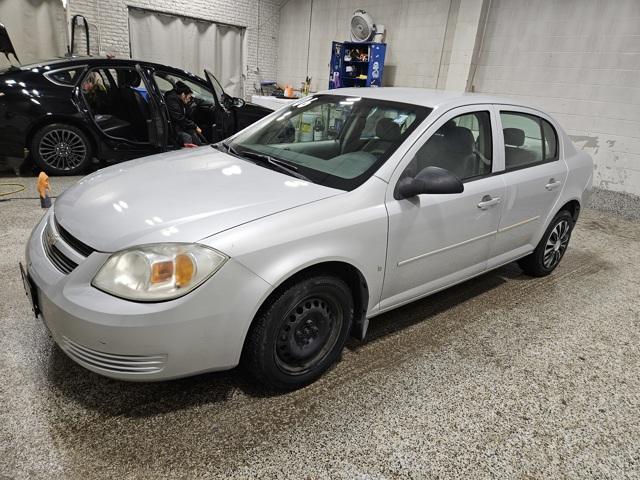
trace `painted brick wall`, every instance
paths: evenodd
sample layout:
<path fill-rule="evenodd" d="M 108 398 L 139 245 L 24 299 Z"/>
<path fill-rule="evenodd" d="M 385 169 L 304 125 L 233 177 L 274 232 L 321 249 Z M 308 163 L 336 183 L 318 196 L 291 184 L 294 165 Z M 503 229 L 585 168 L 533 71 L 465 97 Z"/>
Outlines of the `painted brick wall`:
<path fill-rule="evenodd" d="M 111 53 L 121 57 L 129 57 L 128 6 L 132 6 L 181 15 L 187 15 L 208 20 L 246 27 L 245 70 L 245 95 L 250 96 L 254 91 L 254 84 L 262 78 L 271 79 L 276 78 L 277 52 L 277 35 L 279 23 L 280 4 L 284 0 L 69 0 L 70 14 L 83 14 L 89 19 L 93 45 L 93 53 L 97 53 L 99 36 L 100 54 Z"/>
<path fill-rule="evenodd" d="M 290 0 L 281 11 L 278 53 L 278 82 L 299 88 L 307 72 L 312 78 L 312 90 L 325 90 L 328 86 L 331 41 L 350 40 L 350 19 L 355 9 L 363 9 L 371 14 L 376 24 L 383 24 L 387 29 L 386 41 L 388 45 L 383 84 L 388 85 L 436 88 L 445 30 L 450 6 L 449 0 L 313 0 Z"/>
<path fill-rule="evenodd" d="M 501 94 L 524 98 L 551 113 L 568 131 L 577 147 L 588 151 L 594 158 L 596 165 L 594 183 L 596 187 L 640 195 L 640 0 L 550 0 L 546 1 L 512 0 L 492 0 L 477 68 L 473 82 L 475 91 Z"/>

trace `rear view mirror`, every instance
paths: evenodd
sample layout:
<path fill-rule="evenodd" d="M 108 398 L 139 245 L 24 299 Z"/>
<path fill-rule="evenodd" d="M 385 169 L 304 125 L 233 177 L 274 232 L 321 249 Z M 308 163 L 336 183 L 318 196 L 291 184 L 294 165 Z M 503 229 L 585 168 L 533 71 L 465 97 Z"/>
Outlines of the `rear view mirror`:
<path fill-rule="evenodd" d="M 415 178 L 407 177 L 400 180 L 397 185 L 394 194 L 396 200 L 411 198 L 421 194 L 451 194 L 462 193 L 464 190 L 464 185 L 460 179 L 448 170 L 438 167 L 431 166 L 425 168 L 418 173 Z"/>
<path fill-rule="evenodd" d="M 236 97 L 232 99 L 232 102 L 233 106 L 237 108 L 241 108 L 245 106 L 245 102 L 243 99 Z"/>

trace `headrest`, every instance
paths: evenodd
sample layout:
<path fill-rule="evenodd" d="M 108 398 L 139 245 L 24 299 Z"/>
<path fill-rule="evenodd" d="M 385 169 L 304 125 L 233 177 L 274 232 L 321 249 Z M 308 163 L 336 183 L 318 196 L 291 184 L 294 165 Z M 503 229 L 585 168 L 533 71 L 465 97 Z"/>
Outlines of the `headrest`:
<path fill-rule="evenodd" d="M 455 152 L 463 154 L 471 154 L 473 151 L 473 146 L 475 141 L 472 133 L 468 128 L 456 126 L 446 130 L 444 138 L 448 149 Z"/>
<path fill-rule="evenodd" d="M 376 125 L 376 135 L 379 139 L 384 140 L 390 142 L 396 142 L 400 140 L 401 136 L 400 126 L 391 119 L 386 117 L 379 120 Z"/>
<path fill-rule="evenodd" d="M 137 87 L 141 84 L 141 79 L 139 74 L 134 71 L 121 70 L 118 72 L 119 76 L 118 81 L 120 86 L 124 86 Z"/>
<path fill-rule="evenodd" d="M 524 145 L 525 138 L 525 134 L 522 129 L 514 128 L 503 128 L 504 139 L 505 145 L 510 146 L 514 146 L 519 147 Z"/>
<path fill-rule="evenodd" d="M 445 124 L 441 126 L 439 130 L 444 134 L 449 130 L 453 128 L 457 127 L 457 126 L 455 122 L 456 121 L 450 120 L 445 123 Z"/>

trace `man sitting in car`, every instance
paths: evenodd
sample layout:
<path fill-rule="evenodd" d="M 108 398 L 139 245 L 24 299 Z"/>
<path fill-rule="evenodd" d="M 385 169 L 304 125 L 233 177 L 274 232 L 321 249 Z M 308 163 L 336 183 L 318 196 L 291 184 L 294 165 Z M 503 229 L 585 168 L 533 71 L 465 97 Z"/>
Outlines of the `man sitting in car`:
<path fill-rule="evenodd" d="M 175 83 L 173 89 L 166 92 L 165 97 L 166 103 L 173 125 L 176 135 L 182 145 L 201 145 L 204 141 L 201 128 L 194 122 L 193 115 L 197 105 L 204 102 L 193 97 L 193 92 L 187 85 L 179 81 Z"/>

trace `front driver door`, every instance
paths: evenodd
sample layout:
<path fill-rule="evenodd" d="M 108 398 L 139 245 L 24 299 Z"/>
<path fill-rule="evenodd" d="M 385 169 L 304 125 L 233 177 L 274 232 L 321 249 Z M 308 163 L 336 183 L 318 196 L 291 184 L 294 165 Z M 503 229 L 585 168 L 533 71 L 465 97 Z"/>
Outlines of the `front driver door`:
<path fill-rule="evenodd" d="M 386 270 L 381 301 L 381 310 L 397 306 L 481 273 L 485 270 L 492 242 L 498 227 L 505 189 L 501 176 L 492 176 L 493 167 L 495 119 L 489 106 L 477 106 L 453 109 L 438 119 L 409 151 L 392 176 L 387 194 L 386 205 L 389 217 L 389 228 Z M 407 199 L 397 200 L 394 196 L 395 187 L 399 179 L 407 175 L 414 176 L 426 166 L 437 166 L 450 171 L 464 181 L 464 192 L 457 194 L 426 194 Z"/>
<path fill-rule="evenodd" d="M 160 93 L 150 78 L 147 72 L 143 70 L 141 66 L 137 63 L 136 70 L 142 81 L 148 94 L 148 104 L 150 113 L 150 117 L 147 121 L 148 138 L 150 144 L 162 150 L 166 150 L 168 133 L 168 119 L 165 114 L 165 110 L 162 105 L 158 97 Z"/>
<path fill-rule="evenodd" d="M 233 106 L 229 104 L 230 97 L 225 94 L 220 84 L 212 73 L 205 69 L 205 76 L 210 87 L 215 95 L 217 104 L 216 109 L 216 121 L 214 131 L 214 142 L 225 139 L 236 132 L 236 123 Z"/>

